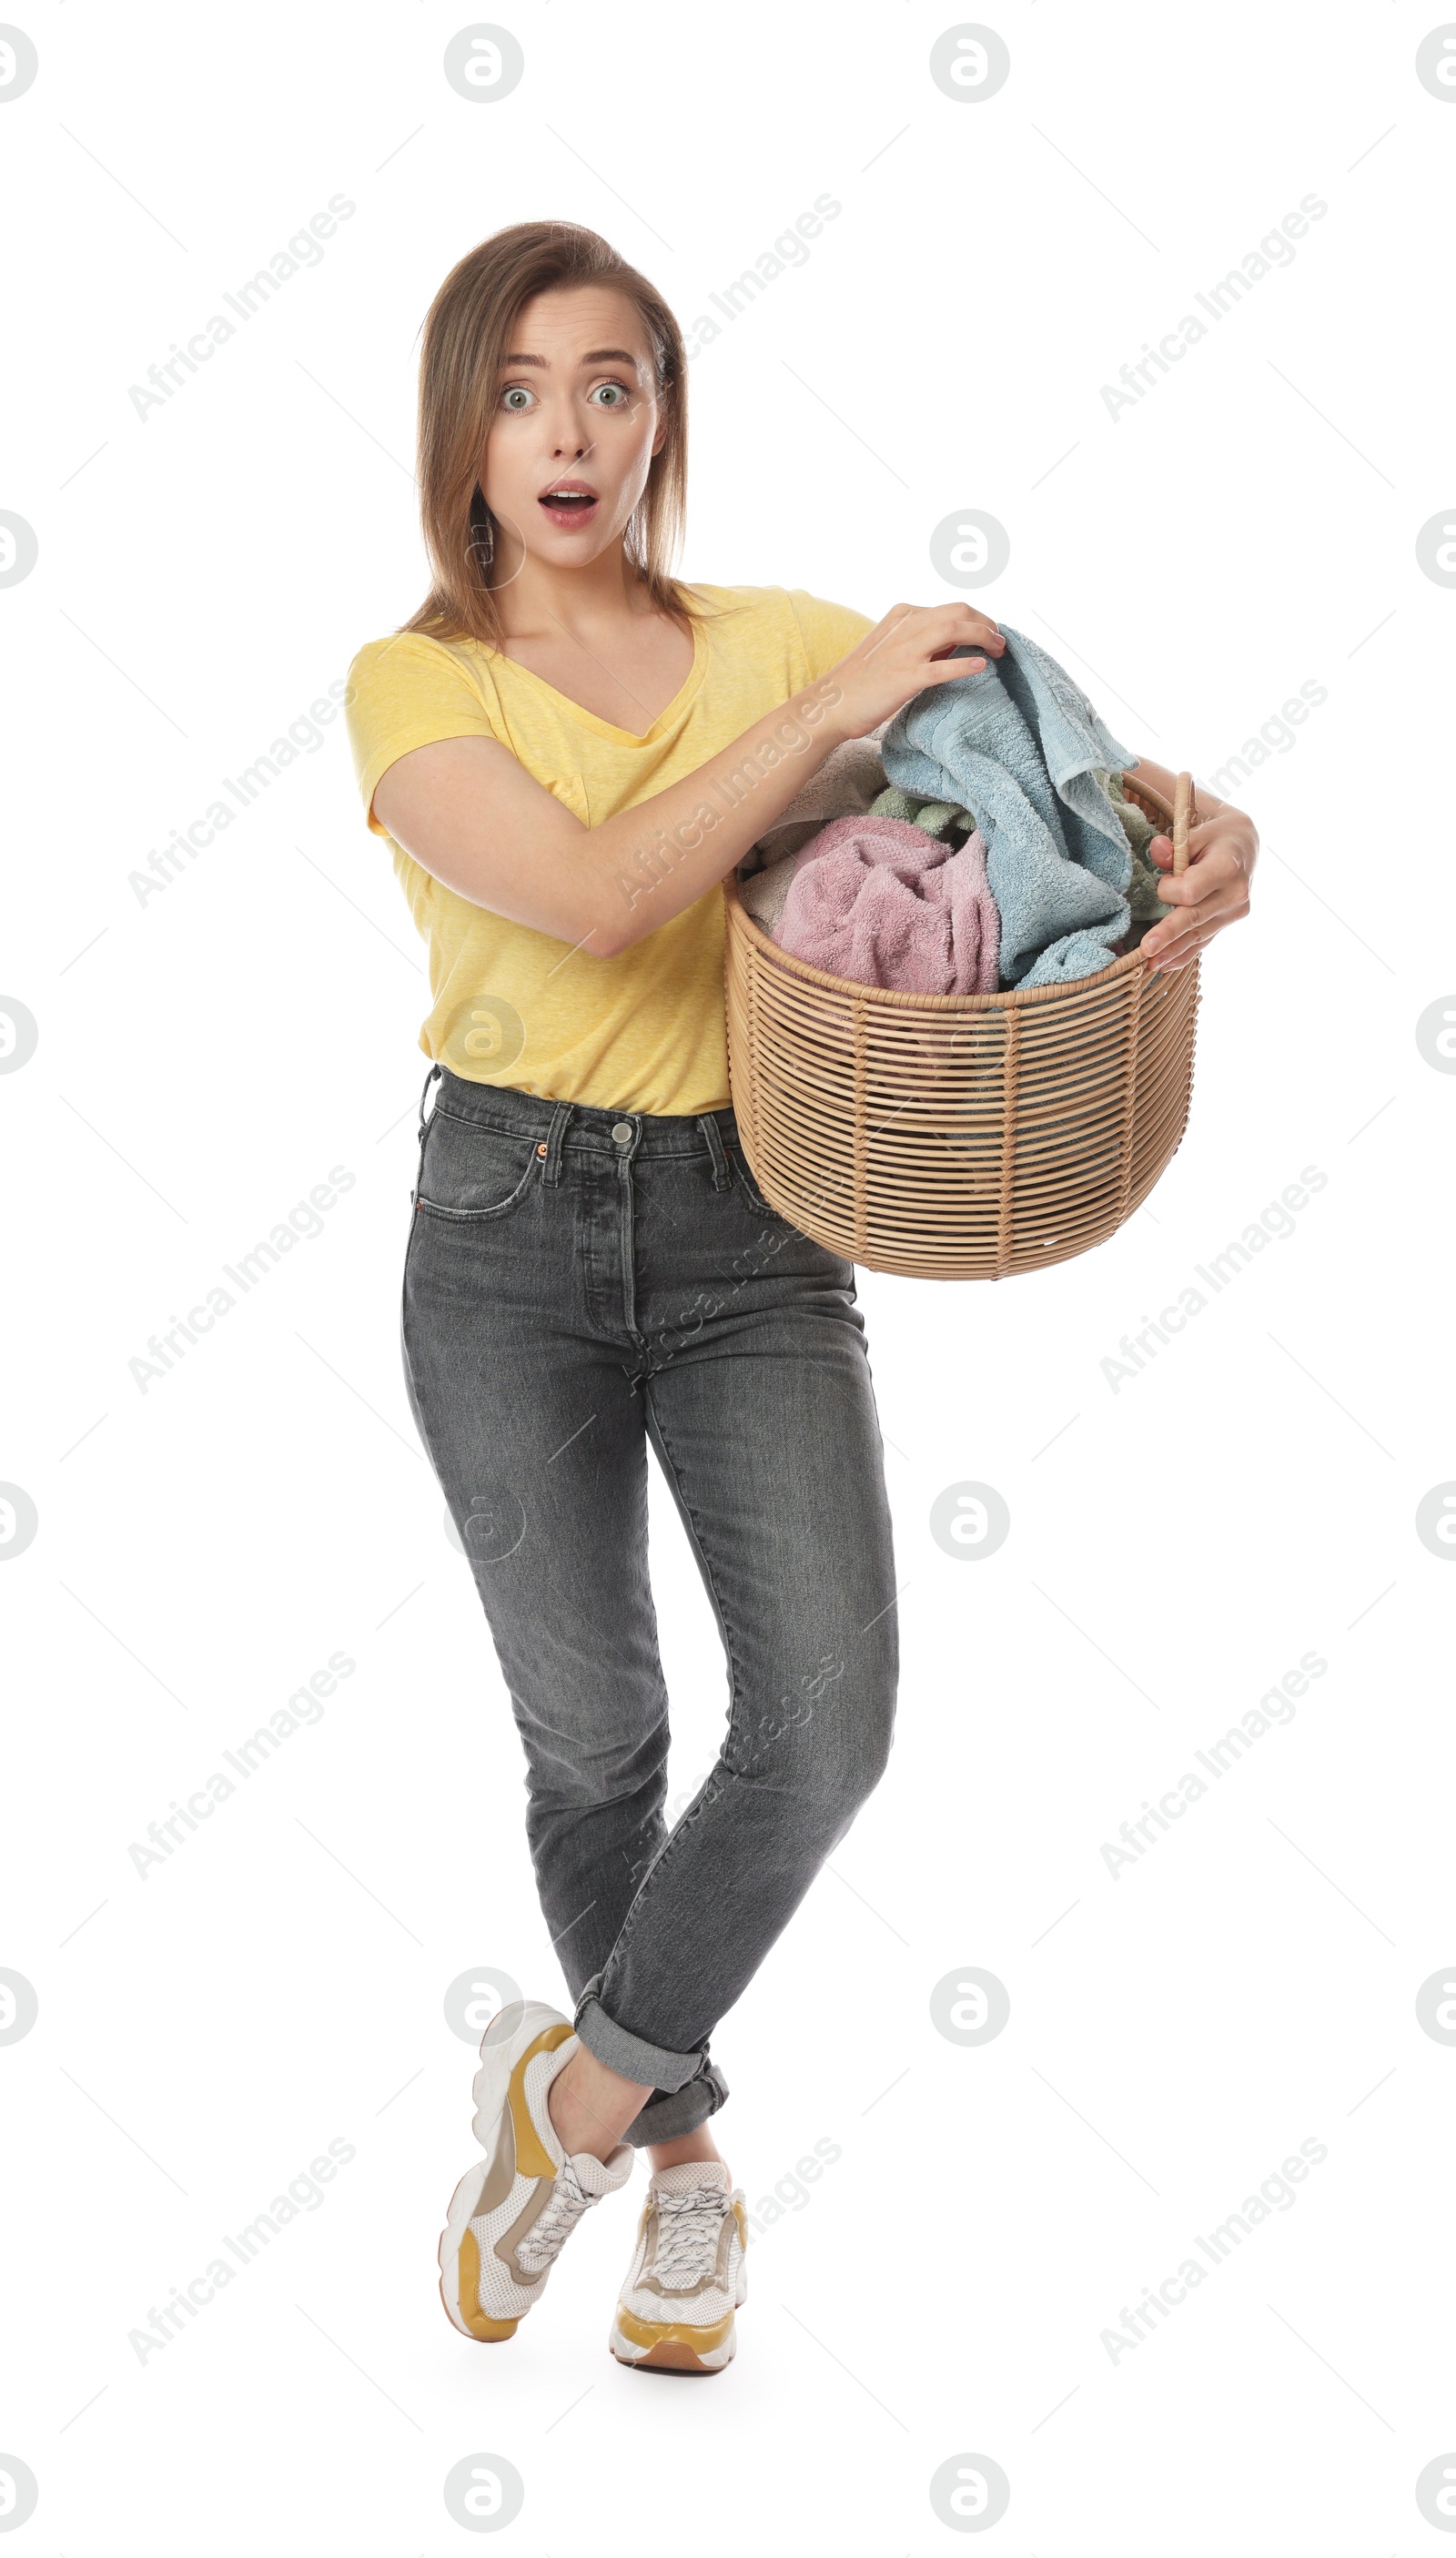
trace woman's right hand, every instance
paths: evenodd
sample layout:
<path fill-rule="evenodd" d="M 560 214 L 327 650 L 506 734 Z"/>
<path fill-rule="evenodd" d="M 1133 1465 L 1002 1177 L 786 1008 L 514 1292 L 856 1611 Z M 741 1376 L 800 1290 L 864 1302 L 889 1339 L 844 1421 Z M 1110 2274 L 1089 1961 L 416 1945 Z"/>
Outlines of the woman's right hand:
<path fill-rule="evenodd" d="M 983 670 L 989 656 L 1002 654 L 1006 643 L 995 623 L 962 603 L 918 608 L 898 603 L 825 679 L 839 688 L 839 699 L 830 709 L 831 724 L 844 739 L 863 737 L 893 715 L 925 687 L 953 682 Z M 965 643 L 981 653 L 952 659 L 948 652 Z"/>

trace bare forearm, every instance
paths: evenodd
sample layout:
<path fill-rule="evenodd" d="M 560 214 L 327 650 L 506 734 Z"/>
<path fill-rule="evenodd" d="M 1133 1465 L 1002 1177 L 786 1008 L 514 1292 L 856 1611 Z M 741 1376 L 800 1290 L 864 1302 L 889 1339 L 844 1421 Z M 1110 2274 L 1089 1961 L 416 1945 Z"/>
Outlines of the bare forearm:
<path fill-rule="evenodd" d="M 682 780 L 594 827 L 585 824 L 499 740 L 472 734 L 448 737 L 406 752 L 386 768 L 373 792 L 373 815 L 426 873 L 471 903 L 604 958 L 623 952 L 676 917 L 716 884 L 780 817 L 835 745 L 870 734 L 926 686 L 958 683 L 985 667 L 985 655 L 952 656 L 966 643 L 998 654 L 1005 644 L 995 626 L 959 604 L 926 608 L 896 606 L 830 672 L 756 722 L 729 746 Z"/>
<path fill-rule="evenodd" d="M 844 733 L 834 716 L 842 694 L 828 676 L 764 716 L 724 750 L 684 779 L 593 827 L 586 824 L 497 742 L 472 736 L 445 740 L 407 754 L 386 770 L 374 793 L 373 811 L 397 843 L 434 878 L 469 902 L 603 958 L 624 951 L 681 912 L 720 880 L 782 813 Z"/>
<path fill-rule="evenodd" d="M 590 830 L 581 853 L 590 862 L 601 921 L 588 948 L 624 949 L 660 927 L 724 877 L 779 818 L 843 736 L 833 717 L 843 695 L 832 678 L 825 678 L 772 712 L 692 775 Z"/>

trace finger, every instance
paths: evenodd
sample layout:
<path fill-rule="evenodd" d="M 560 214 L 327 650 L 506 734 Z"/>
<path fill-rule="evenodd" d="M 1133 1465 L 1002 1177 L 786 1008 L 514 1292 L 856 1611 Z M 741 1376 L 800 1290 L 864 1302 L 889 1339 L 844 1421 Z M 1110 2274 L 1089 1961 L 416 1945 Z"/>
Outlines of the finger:
<path fill-rule="evenodd" d="M 873 631 L 858 643 L 868 658 L 898 638 L 922 640 L 928 656 L 942 647 L 950 648 L 970 640 L 978 641 L 995 628 L 962 606 L 915 607 L 902 603 L 892 606 Z M 999 633 L 994 634 L 994 642 L 986 636 L 985 644 L 1005 648 Z M 914 619 L 923 629 L 913 634 L 908 633 L 905 626 Z"/>
<path fill-rule="evenodd" d="M 1249 910 L 1248 898 L 1242 892 L 1226 894 L 1216 900 L 1183 912 L 1170 912 L 1158 919 L 1145 938 L 1161 946 L 1192 932 L 1205 932 L 1245 917 Z"/>
<path fill-rule="evenodd" d="M 1176 877 L 1161 874 L 1158 881 L 1158 896 L 1165 905 L 1176 908 L 1201 906 L 1219 894 L 1221 887 L 1228 887 L 1217 879 L 1206 879 L 1197 874 L 1190 872 Z"/>
<path fill-rule="evenodd" d="M 994 631 L 1000 630 L 992 617 L 987 615 L 979 608 L 972 608 L 959 601 L 946 600 L 922 609 L 930 613 L 939 613 L 959 617 L 963 623 Z"/>
<path fill-rule="evenodd" d="M 932 662 L 953 656 L 961 649 L 967 646 L 979 647 L 999 655 L 1005 649 L 1005 641 L 998 636 L 989 639 L 978 632 L 967 637 L 950 640 L 930 650 L 929 654 Z"/>
<path fill-rule="evenodd" d="M 934 665 L 924 678 L 923 689 L 937 686 L 984 671 L 988 660 L 983 656 L 972 656 L 967 658 L 953 659 Z"/>
<path fill-rule="evenodd" d="M 1223 861 L 1215 854 L 1199 869 L 1175 876 L 1162 875 L 1157 883 L 1160 900 L 1172 906 L 1198 906 L 1214 898 L 1226 897 L 1232 894 L 1244 895 L 1246 886 L 1241 869 L 1234 860 Z"/>
<path fill-rule="evenodd" d="M 1148 848 L 1150 856 L 1158 868 L 1171 872 L 1175 858 L 1175 850 L 1171 837 L 1159 834 L 1152 839 Z M 1187 862 L 1190 869 L 1194 867 L 1196 857 L 1192 832 L 1188 839 Z"/>
<path fill-rule="evenodd" d="M 1212 927 L 1196 929 L 1179 928 L 1166 939 L 1157 938 L 1152 934 L 1145 935 L 1142 949 L 1160 963 L 1186 954 L 1212 937 Z"/>
<path fill-rule="evenodd" d="M 953 644 L 962 644 L 967 641 L 1003 649 L 1005 645 L 1004 638 L 995 622 L 978 611 L 958 604 L 949 604 L 943 606 L 923 608 L 928 619 L 944 625 L 952 635 Z"/>
<path fill-rule="evenodd" d="M 908 634 L 904 626 L 913 618 L 925 625 L 924 638 L 928 656 L 970 643 L 1002 654 L 1007 643 L 995 624 L 984 616 L 958 604 L 917 608 L 901 602 L 891 607 L 876 627 L 859 644 L 868 659 L 897 638 L 922 638 L 922 633 Z"/>
<path fill-rule="evenodd" d="M 1205 826 L 1190 830 L 1187 840 L 1189 866 L 1202 865 L 1211 857 L 1221 837 Z M 1150 856 L 1159 867 L 1171 867 L 1175 855 L 1171 837 L 1165 833 L 1159 833 L 1152 838 L 1148 847 Z"/>
<path fill-rule="evenodd" d="M 968 646 L 999 654 L 1004 650 L 1004 641 L 998 639 L 988 640 L 978 633 L 966 638 L 959 637 L 932 648 L 928 652 L 930 662 L 935 663 L 953 657 L 960 651 Z"/>
<path fill-rule="evenodd" d="M 1153 954 L 1150 974 L 1154 978 L 1180 973 L 1200 953 L 1195 946 L 1183 945 L 1174 950 Z"/>
<path fill-rule="evenodd" d="M 1142 945 L 1159 957 L 1184 942 L 1207 939 L 1214 933 L 1247 914 L 1246 905 L 1230 902 L 1220 908 L 1177 917 L 1170 916 L 1160 922 L 1145 935 Z"/>
<path fill-rule="evenodd" d="M 1143 937 L 1141 949 L 1160 968 L 1185 965 L 1202 949 L 1209 945 L 1217 933 L 1245 916 L 1249 910 L 1246 904 L 1232 906 L 1213 915 L 1173 924 L 1171 932 L 1162 924 Z"/>

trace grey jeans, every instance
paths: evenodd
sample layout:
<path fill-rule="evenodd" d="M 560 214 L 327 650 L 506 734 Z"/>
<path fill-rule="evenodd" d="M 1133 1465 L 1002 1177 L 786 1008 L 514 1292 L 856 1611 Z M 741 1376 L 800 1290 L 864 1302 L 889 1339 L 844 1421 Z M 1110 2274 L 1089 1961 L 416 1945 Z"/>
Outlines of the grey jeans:
<path fill-rule="evenodd" d="M 472 1565 L 525 1751 L 528 1838 L 544 1917 L 575 2001 L 576 2032 L 603 2063 L 655 2089 L 625 2137 L 637 2146 L 690 2132 L 728 2093 L 707 2045 L 884 1770 L 892 1733 L 898 1653 L 891 1537 L 879 1430 L 852 1268 L 770 1209 L 756 1192 L 730 1109 L 691 1118 L 562 1104 L 433 1069 L 441 1087 L 426 1119 L 403 1283 L 402 1344 L 410 1405 Z M 648 1441 L 671 1489 L 713 1606 L 728 1662 L 728 1722 L 717 1763 L 670 1832 L 663 1823 L 669 1720 L 648 1569 Z"/>

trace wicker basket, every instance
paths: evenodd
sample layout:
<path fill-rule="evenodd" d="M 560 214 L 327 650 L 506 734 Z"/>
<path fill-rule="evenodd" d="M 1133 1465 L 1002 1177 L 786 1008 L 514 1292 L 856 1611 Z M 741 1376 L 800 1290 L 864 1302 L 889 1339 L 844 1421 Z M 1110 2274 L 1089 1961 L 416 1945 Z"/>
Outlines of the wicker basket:
<path fill-rule="evenodd" d="M 924 996 L 862 986 L 824 973 L 779 948 L 745 910 L 732 874 L 724 883 L 727 915 L 726 992 L 731 1090 L 744 1148 L 764 1198 L 803 1232 L 862 1267 L 919 1278 L 994 1279 L 1064 1261 L 1104 1240 L 1143 1203 L 1177 1148 L 1188 1117 L 1198 992 L 1198 963 L 1159 977 L 1135 948 L 1093 976 L 1062 985 L 976 996 Z M 1179 776 L 1175 806 L 1128 774 L 1126 793 L 1173 838 L 1175 874 L 1186 870 L 1188 826 L 1196 812 L 1190 776 Z"/>

